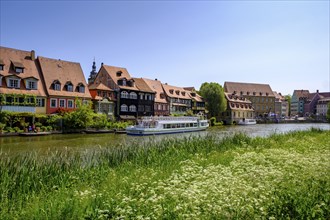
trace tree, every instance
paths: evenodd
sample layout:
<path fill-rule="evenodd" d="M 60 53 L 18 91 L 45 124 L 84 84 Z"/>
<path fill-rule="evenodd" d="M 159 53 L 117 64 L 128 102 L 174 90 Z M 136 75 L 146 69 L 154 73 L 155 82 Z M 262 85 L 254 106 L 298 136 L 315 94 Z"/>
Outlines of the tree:
<path fill-rule="evenodd" d="M 285 99 L 288 103 L 288 116 L 292 115 L 291 114 L 291 95 L 287 95 L 286 94 Z"/>
<path fill-rule="evenodd" d="M 220 84 L 214 82 L 208 83 L 206 82 L 201 85 L 199 92 L 202 97 L 206 100 L 206 107 L 209 112 L 209 117 L 214 117 L 218 116 L 227 109 L 227 102 L 225 98 L 224 91 L 224 90 Z"/>
<path fill-rule="evenodd" d="M 80 101 L 82 100 L 76 100 L 77 105 L 78 107 L 75 111 L 69 112 L 64 114 L 63 118 L 64 120 L 64 124 L 65 128 L 76 129 L 84 129 L 91 125 L 93 122 L 93 117 L 94 113 L 91 107 L 91 103 L 85 104 Z"/>

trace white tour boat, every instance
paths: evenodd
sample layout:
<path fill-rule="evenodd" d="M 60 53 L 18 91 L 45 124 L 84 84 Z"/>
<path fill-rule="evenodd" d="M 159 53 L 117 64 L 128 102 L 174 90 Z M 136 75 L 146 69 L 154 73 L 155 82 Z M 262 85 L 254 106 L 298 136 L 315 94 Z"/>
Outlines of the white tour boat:
<path fill-rule="evenodd" d="M 238 125 L 255 125 L 256 124 L 256 120 L 254 119 L 246 119 L 244 118 L 238 122 Z"/>
<path fill-rule="evenodd" d="M 181 133 L 188 132 L 201 131 L 207 129 L 209 125 L 207 120 L 200 117 L 182 117 L 160 116 L 153 116 L 149 117 L 143 117 L 139 120 L 137 125 L 126 127 L 126 131 L 128 135 L 153 135 L 160 134 Z"/>

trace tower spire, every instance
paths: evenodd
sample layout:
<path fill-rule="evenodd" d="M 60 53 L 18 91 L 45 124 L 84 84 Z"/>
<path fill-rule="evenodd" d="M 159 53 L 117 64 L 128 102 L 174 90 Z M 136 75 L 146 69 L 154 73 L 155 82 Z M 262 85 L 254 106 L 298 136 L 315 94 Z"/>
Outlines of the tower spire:
<path fill-rule="evenodd" d="M 95 60 L 95 56 L 93 60 L 92 71 L 91 70 L 90 75 L 88 79 L 88 83 L 90 84 L 94 82 L 95 79 L 97 74 Z"/>

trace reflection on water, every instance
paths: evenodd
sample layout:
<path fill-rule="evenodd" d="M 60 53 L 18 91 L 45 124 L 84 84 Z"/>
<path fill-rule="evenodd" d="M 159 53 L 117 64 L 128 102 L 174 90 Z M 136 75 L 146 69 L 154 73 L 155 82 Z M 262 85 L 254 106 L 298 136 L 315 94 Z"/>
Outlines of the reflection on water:
<path fill-rule="evenodd" d="M 267 136 L 276 133 L 284 133 L 296 130 L 306 130 L 312 127 L 326 130 L 330 130 L 330 124 L 307 124 L 302 123 L 298 124 L 260 124 L 248 126 L 236 126 L 212 127 L 205 131 L 180 134 L 173 134 L 153 136 L 130 136 L 123 134 L 65 134 L 61 134 L 45 136 L 25 137 L 20 136 L 12 137 L 0 137 L 0 154 L 14 154 L 35 151 L 42 153 L 49 151 L 64 150 L 68 149 L 71 151 L 82 151 L 104 147 L 110 147 L 118 144 L 147 143 L 151 141 L 160 141 L 165 139 L 182 138 L 193 136 L 199 136 L 214 135 L 221 137 L 232 135 L 236 133 L 241 132 L 253 137 L 258 136 Z"/>

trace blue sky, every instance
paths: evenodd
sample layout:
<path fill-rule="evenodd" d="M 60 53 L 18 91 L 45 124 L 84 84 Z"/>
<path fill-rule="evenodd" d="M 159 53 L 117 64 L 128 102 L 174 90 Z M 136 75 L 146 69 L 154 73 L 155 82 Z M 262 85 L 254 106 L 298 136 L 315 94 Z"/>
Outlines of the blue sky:
<path fill-rule="evenodd" d="M 270 84 L 271 88 L 283 94 L 292 94 L 294 89 L 308 89 L 312 92 L 317 90 L 330 92 L 329 51 L 329 1 L 14 1 L 1 1 L 0 14 L 0 42 L 1 46 L 30 51 L 35 50 L 37 55 L 58 59 L 79 62 L 87 79 L 95 56 L 98 70 L 102 61 L 106 65 L 125 67 L 133 77 L 155 78 L 175 86 L 193 86 L 198 90 L 203 82 L 217 82 L 222 85 L 226 81 L 258 83 Z"/>

